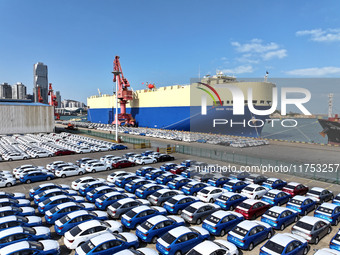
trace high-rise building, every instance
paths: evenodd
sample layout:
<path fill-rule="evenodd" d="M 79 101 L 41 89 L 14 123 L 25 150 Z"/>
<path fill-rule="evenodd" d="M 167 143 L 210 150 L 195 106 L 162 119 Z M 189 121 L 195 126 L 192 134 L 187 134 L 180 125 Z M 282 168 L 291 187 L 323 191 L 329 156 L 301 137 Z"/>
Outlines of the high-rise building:
<path fill-rule="evenodd" d="M 16 84 L 12 86 L 12 99 L 26 99 L 27 90 L 25 85 L 19 82 L 17 83 Z"/>
<path fill-rule="evenodd" d="M 12 86 L 7 83 L 3 83 L 1 84 L 0 85 L 0 99 L 11 99 L 12 97 Z"/>
<path fill-rule="evenodd" d="M 34 101 L 37 102 L 38 102 L 38 85 L 40 88 L 40 92 L 43 99 L 43 103 L 48 104 L 48 71 L 47 66 L 40 62 L 34 64 L 33 75 L 34 73 L 34 89 L 33 87 Z"/>
<path fill-rule="evenodd" d="M 57 108 L 61 108 L 61 98 L 60 91 L 56 91 L 56 98 L 58 103 Z"/>

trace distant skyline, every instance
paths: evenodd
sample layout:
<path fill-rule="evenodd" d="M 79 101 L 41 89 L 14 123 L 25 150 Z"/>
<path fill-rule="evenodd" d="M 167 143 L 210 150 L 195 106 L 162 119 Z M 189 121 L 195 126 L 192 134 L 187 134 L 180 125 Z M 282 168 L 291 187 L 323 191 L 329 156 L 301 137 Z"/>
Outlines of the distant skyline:
<path fill-rule="evenodd" d="M 86 102 L 87 97 L 98 94 L 98 87 L 102 94 L 112 94 L 114 90 L 112 71 L 114 56 L 120 56 L 123 72 L 134 90 L 145 88 L 144 82 L 154 83 L 157 87 L 178 84 L 188 84 L 191 78 L 222 71 L 226 74 L 238 77 L 262 77 L 269 71 L 269 82 L 271 77 L 284 78 L 340 78 L 340 21 L 339 12 L 340 2 L 335 0 L 317 1 L 296 1 L 290 0 L 268 1 L 182 0 L 165 1 L 149 0 L 103 0 L 99 1 L 87 0 L 52 0 L 48 1 L 2 0 L 0 4 L 1 15 L 0 34 L 0 83 L 7 82 L 12 85 L 20 81 L 27 86 L 27 93 L 33 94 L 33 63 L 42 62 L 48 66 L 48 79 L 53 85 L 53 89 L 61 92 L 62 97 Z M 334 112 L 340 113 L 340 86 L 326 86 L 322 88 L 312 85 L 308 88 L 312 93 L 313 102 L 309 105 L 312 113 L 326 113 L 328 93 L 334 93 Z"/>

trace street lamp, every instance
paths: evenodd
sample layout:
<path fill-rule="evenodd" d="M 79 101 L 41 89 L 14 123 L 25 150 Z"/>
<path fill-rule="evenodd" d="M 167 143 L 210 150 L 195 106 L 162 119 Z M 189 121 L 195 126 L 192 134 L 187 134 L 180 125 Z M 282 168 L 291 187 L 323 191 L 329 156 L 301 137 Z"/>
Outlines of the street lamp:
<path fill-rule="evenodd" d="M 115 78 L 116 78 L 116 104 L 115 109 L 116 107 L 115 122 L 115 136 L 117 143 L 118 141 L 118 78 L 117 78 L 121 73 L 120 71 L 116 70 L 115 70 L 111 73 L 113 73 Z"/>

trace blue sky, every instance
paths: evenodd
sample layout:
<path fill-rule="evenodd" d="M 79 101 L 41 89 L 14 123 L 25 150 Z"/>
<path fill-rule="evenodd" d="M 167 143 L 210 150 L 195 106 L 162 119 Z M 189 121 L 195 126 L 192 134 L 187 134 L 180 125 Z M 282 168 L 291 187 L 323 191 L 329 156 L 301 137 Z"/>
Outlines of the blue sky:
<path fill-rule="evenodd" d="M 272 77 L 340 77 L 340 34 L 339 1 L 266 1 L 186 0 L 158 1 L 127 0 L 121 1 L 110 0 L 92 1 L 88 0 L 58 1 L 34 0 L 1 0 L 0 5 L 1 16 L 0 31 L 0 82 L 23 82 L 31 93 L 33 85 L 33 64 L 39 61 L 49 65 L 49 82 L 53 83 L 55 90 L 60 90 L 63 98 L 71 98 L 86 102 L 86 97 L 96 94 L 98 88 L 104 93 L 113 93 L 112 64 L 115 55 L 119 55 L 125 76 L 135 90 L 143 88 L 142 82 L 151 82 L 159 86 L 189 83 L 190 78 L 198 76 L 199 67 L 202 74 L 214 74 L 216 70 L 222 70 L 226 73 L 240 77 L 262 77 L 267 69 Z M 310 87 L 314 101 L 311 111 L 318 112 L 318 105 L 324 104 L 327 110 L 327 93 L 334 92 L 340 99 L 340 89 L 335 87 L 324 89 Z"/>

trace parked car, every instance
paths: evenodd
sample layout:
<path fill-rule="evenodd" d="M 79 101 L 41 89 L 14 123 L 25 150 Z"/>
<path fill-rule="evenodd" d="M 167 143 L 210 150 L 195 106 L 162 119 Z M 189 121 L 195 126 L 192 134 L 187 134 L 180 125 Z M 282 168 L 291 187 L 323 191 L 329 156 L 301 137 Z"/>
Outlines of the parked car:
<path fill-rule="evenodd" d="M 278 229 L 282 231 L 289 225 L 293 223 L 298 221 L 299 217 L 299 213 L 295 211 L 290 209 L 278 206 L 274 206 L 266 211 L 261 217 L 261 221 L 266 223 L 270 225 L 275 229 Z"/>
<path fill-rule="evenodd" d="M 303 216 L 292 228 L 292 234 L 298 235 L 304 238 L 310 243 L 318 244 L 321 239 L 325 236 L 330 233 L 332 229 L 331 226 L 330 222 L 327 221 L 316 217 L 308 216 Z"/>
<path fill-rule="evenodd" d="M 181 189 L 182 192 L 187 195 L 191 195 L 196 196 L 199 191 L 208 186 L 206 183 L 199 182 L 195 181 L 190 181 L 190 182 L 183 186 Z"/>
<path fill-rule="evenodd" d="M 309 188 L 306 186 L 302 184 L 295 182 L 289 182 L 282 190 L 287 193 L 288 193 L 293 197 L 297 195 L 304 195 L 308 192 Z"/>
<path fill-rule="evenodd" d="M 145 174 L 145 178 L 149 180 L 154 180 L 160 176 L 164 173 L 162 170 L 158 169 L 154 170 L 153 170 L 148 173 Z"/>
<path fill-rule="evenodd" d="M 306 215 L 310 212 L 317 208 L 316 200 L 315 199 L 311 197 L 308 197 L 297 195 L 290 199 L 291 200 L 287 203 L 286 207 L 296 211 L 301 215 Z"/>
<path fill-rule="evenodd" d="M 36 205 L 40 202 L 42 202 L 51 197 L 58 196 L 58 195 L 75 196 L 78 194 L 76 191 L 72 190 L 62 190 L 58 188 L 54 189 L 47 190 L 39 194 L 34 196 L 34 202 Z"/>
<path fill-rule="evenodd" d="M 116 161 L 112 163 L 112 168 L 114 169 L 118 168 L 118 169 L 122 168 L 131 167 L 135 166 L 135 163 L 128 160 L 122 159 L 117 161 Z"/>
<path fill-rule="evenodd" d="M 107 171 L 111 169 L 111 167 L 110 166 L 100 162 L 96 163 L 94 163 L 86 167 L 86 171 L 90 173 L 94 173 L 102 171 Z"/>
<path fill-rule="evenodd" d="M 327 248 L 323 248 L 321 249 L 314 249 L 317 251 L 313 254 L 316 255 L 340 255 L 340 252 L 336 250 Z"/>
<path fill-rule="evenodd" d="M 178 175 L 170 173 L 171 172 L 167 172 L 165 173 L 164 173 L 158 177 L 157 176 L 156 181 L 158 184 L 162 184 L 165 185 L 170 181 L 177 177 Z"/>
<path fill-rule="evenodd" d="M 90 202 L 94 203 L 96 199 L 104 195 L 105 194 L 112 192 L 117 192 L 124 193 L 124 191 L 123 189 L 107 186 L 102 186 L 94 189 L 86 194 L 86 199 Z"/>
<path fill-rule="evenodd" d="M 86 194 L 90 192 L 96 188 L 104 186 L 114 187 L 115 185 L 113 184 L 101 181 L 91 181 L 93 182 L 88 182 L 88 183 L 81 186 L 78 191 L 82 196 L 86 196 Z"/>
<path fill-rule="evenodd" d="M 334 195 L 332 191 L 325 189 L 317 187 L 313 187 L 307 192 L 306 196 L 312 197 L 316 200 L 318 204 L 322 204 L 323 202 L 327 202 L 334 199 Z"/>
<path fill-rule="evenodd" d="M 193 160 L 185 160 L 181 162 L 181 165 L 187 167 L 189 167 L 195 164 L 197 161 Z"/>
<path fill-rule="evenodd" d="M 29 241 L 22 241 L 12 244 L 10 244 L 0 249 L 0 254 L 9 254 L 14 255 L 18 254 L 19 255 L 24 254 L 45 255 L 56 255 L 60 254 L 60 248 L 58 242 L 54 240 L 51 240 L 47 239 L 49 240 Z"/>
<path fill-rule="evenodd" d="M 136 171 L 136 175 L 139 176 L 145 176 L 145 175 L 153 170 L 156 170 L 156 168 L 148 166 L 145 166 L 137 170 Z"/>
<path fill-rule="evenodd" d="M 257 184 L 251 184 L 242 189 L 241 194 L 249 198 L 250 199 L 261 199 L 268 191 L 267 189 Z"/>
<path fill-rule="evenodd" d="M 220 254 L 227 255 L 237 255 L 239 254 L 238 249 L 235 245 L 225 240 L 213 240 L 215 241 L 206 240 L 192 248 L 187 254 L 188 255 L 204 254 L 207 255 L 216 255 Z"/>
<path fill-rule="evenodd" d="M 143 205 L 150 205 L 149 201 L 144 199 L 137 199 L 129 198 L 125 198 L 117 201 L 111 205 L 107 207 L 107 213 L 114 219 L 120 219 L 121 215 L 125 214 L 127 212 L 136 207 L 139 207 Z"/>
<path fill-rule="evenodd" d="M 59 170 L 57 170 L 55 171 L 55 175 L 58 177 L 64 178 L 70 176 L 82 175 L 85 174 L 86 171 L 83 169 L 78 167 L 70 166 L 69 167 L 65 167 Z"/>
<path fill-rule="evenodd" d="M 148 156 L 144 156 L 137 158 L 135 162 L 136 163 L 140 165 L 142 165 L 156 163 L 157 161 L 156 159 Z"/>
<path fill-rule="evenodd" d="M 277 178 L 269 178 L 261 185 L 264 186 L 266 188 L 271 189 L 275 189 L 280 190 L 286 186 L 287 184 L 287 182 Z"/>
<path fill-rule="evenodd" d="M 42 214 L 45 214 L 45 212 L 62 203 L 71 202 L 75 202 L 79 201 L 76 199 L 80 197 L 78 196 L 73 196 L 75 197 L 63 195 L 59 195 L 59 196 L 52 197 L 38 204 L 38 212 Z M 85 203 L 86 205 L 86 207 L 90 207 L 94 205 L 87 203 Z"/>
<path fill-rule="evenodd" d="M 239 223 L 244 220 L 244 219 L 243 215 L 239 214 L 239 213 L 221 210 L 219 210 L 213 213 L 204 220 L 203 223 L 202 227 L 207 230 L 208 230 L 211 235 L 219 236 L 223 236 L 236 226 Z"/>
<path fill-rule="evenodd" d="M 161 206 L 163 207 L 165 203 L 166 202 L 170 199 L 178 195 L 182 195 L 183 194 L 181 191 L 175 190 L 171 190 L 167 188 L 163 188 L 165 189 L 160 189 L 149 196 L 148 199 L 149 201 L 152 205 Z"/>
<path fill-rule="evenodd" d="M 338 225 L 340 218 L 340 206 L 335 204 L 329 203 L 323 203 L 315 210 L 314 215 L 314 217 L 317 217 L 328 221 L 333 225 Z"/>
<path fill-rule="evenodd" d="M 90 182 L 97 181 L 104 181 L 104 179 L 89 177 L 82 177 L 78 179 L 74 181 L 73 181 L 71 185 L 72 189 L 77 190 L 79 190 L 81 187 Z"/>
<path fill-rule="evenodd" d="M 137 176 L 133 175 L 129 176 L 126 176 L 118 178 L 115 182 L 115 185 L 121 188 L 124 188 L 127 183 L 129 183 L 134 180 L 144 180 L 144 177 Z"/>
<path fill-rule="evenodd" d="M 226 192 L 222 194 L 216 199 L 215 203 L 223 209 L 232 211 L 233 210 L 242 202 L 248 198 L 244 196 L 243 195 L 231 192 Z"/>
<path fill-rule="evenodd" d="M 229 233 L 227 239 L 230 242 L 234 244 L 238 247 L 243 250 L 247 250 L 251 251 L 257 245 L 262 242 L 266 239 L 270 239 L 273 236 L 274 232 L 270 225 L 263 222 L 257 221 L 251 221 L 247 220 L 241 222 L 232 229 Z"/>
<path fill-rule="evenodd" d="M 262 197 L 262 201 L 264 201 L 274 206 L 274 205 L 278 205 L 280 206 L 287 203 L 291 197 L 291 195 L 287 193 L 280 190 L 275 189 L 271 189 Z"/>
<path fill-rule="evenodd" d="M 167 185 L 170 189 L 174 189 L 179 190 L 185 185 L 191 181 L 192 180 L 188 178 L 184 178 L 183 176 L 179 176 L 175 178 L 168 182 Z"/>
<path fill-rule="evenodd" d="M 208 186 L 204 188 L 197 193 L 197 196 L 201 201 L 206 202 L 213 203 L 221 194 L 225 192 L 225 190 L 223 189 L 210 186 Z"/>
<path fill-rule="evenodd" d="M 134 254 L 138 253 L 138 255 L 159 255 L 159 253 L 153 249 L 149 248 L 140 248 L 136 250 L 130 249 L 125 249 L 119 252 L 115 253 L 115 255 L 136 255 Z"/>
<path fill-rule="evenodd" d="M 226 184 L 230 179 L 228 177 L 224 176 L 215 176 L 209 180 L 208 181 L 207 183 L 212 186 L 216 187 L 220 187 L 222 188 L 224 184 Z"/>
<path fill-rule="evenodd" d="M 134 193 L 135 193 L 136 190 L 141 187 L 147 184 L 155 183 L 153 181 L 149 180 L 147 180 L 139 178 L 139 179 L 132 180 L 132 181 L 126 184 L 125 184 L 124 188 L 127 192 Z"/>
<path fill-rule="evenodd" d="M 144 199 L 148 198 L 148 197 L 157 191 L 169 187 L 159 184 L 155 184 L 151 183 L 153 184 L 147 184 L 141 187 L 136 190 L 135 195 L 140 198 Z"/>
<path fill-rule="evenodd" d="M 128 197 L 135 198 L 135 197 L 133 194 L 123 193 L 118 192 L 114 191 L 115 192 L 111 192 L 107 193 L 100 197 L 95 200 L 95 205 L 98 209 L 102 210 L 106 210 L 107 207 L 117 201 L 121 199 L 128 198 Z"/>
<path fill-rule="evenodd" d="M 202 201 L 198 201 L 193 203 L 188 206 L 182 211 L 181 216 L 186 222 L 199 225 L 201 224 L 203 220 L 211 214 L 220 209 L 220 207 L 214 204 L 201 202 Z"/>
<path fill-rule="evenodd" d="M 31 172 L 23 176 L 20 176 L 20 182 L 29 184 L 30 183 L 40 181 L 45 181 L 43 180 L 50 181 L 48 180 L 54 179 L 54 175 L 50 173 L 46 173 L 39 171 L 33 171 L 35 172 Z"/>
<path fill-rule="evenodd" d="M 307 254 L 310 248 L 307 241 L 303 238 L 299 236 L 288 233 L 279 233 L 275 235 L 270 239 L 261 247 L 260 251 L 260 255 L 275 254 L 280 254 L 305 255 Z"/>
<path fill-rule="evenodd" d="M 21 207 L 30 206 L 30 201 L 26 199 L 17 199 L 5 198 L 1 198 L 0 201 L 0 207 L 11 206 L 17 207 Z"/>
<path fill-rule="evenodd" d="M 16 184 L 16 178 L 12 177 L 1 177 L 0 180 L 0 187 L 10 187 Z"/>
<path fill-rule="evenodd" d="M 255 220 L 258 217 L 265 213 L 271 206 L 271 205 L 263 201 L 256 200 L 250 199 L 246 199 L 248 200 L 245 200 L 240 204 L 236 207 L 235 212 L 237 212 L 243 215 L 246 220 L 251 219 Z"/>
<path fill-rule="evenodd" d="M 111 183 L 115 183 L 115 182 L 118 178 L 130 176 L 134 175 L 135 174 L 124 171 L 116 171 L 107 176 L 107 181 Z"/>
<path fill-rule="evenodd" d="M 335 236 L 331 239 L 329 247 L 333 250 L 339 251 L 340 254 L 340 230 L 338 230 Z"/>
<path fill-rule="evenodd" d="M 181 214 L 183 210 L 192 204 L 199 201 L 199 200 L 197 197 L 184 195 L 176 195 L 172 197 L 171 197 L 165 202 L 164 207 L 167 211 L 168 213 L 175 214 Z"/>
<path fill-rule="evenodd" d="M 27 196 L 23 193 L 12 193 L 8 192 L 0 191 L 0 199 L 3 198 L 18 199 L 25 199 L 26 197 Z"/>

